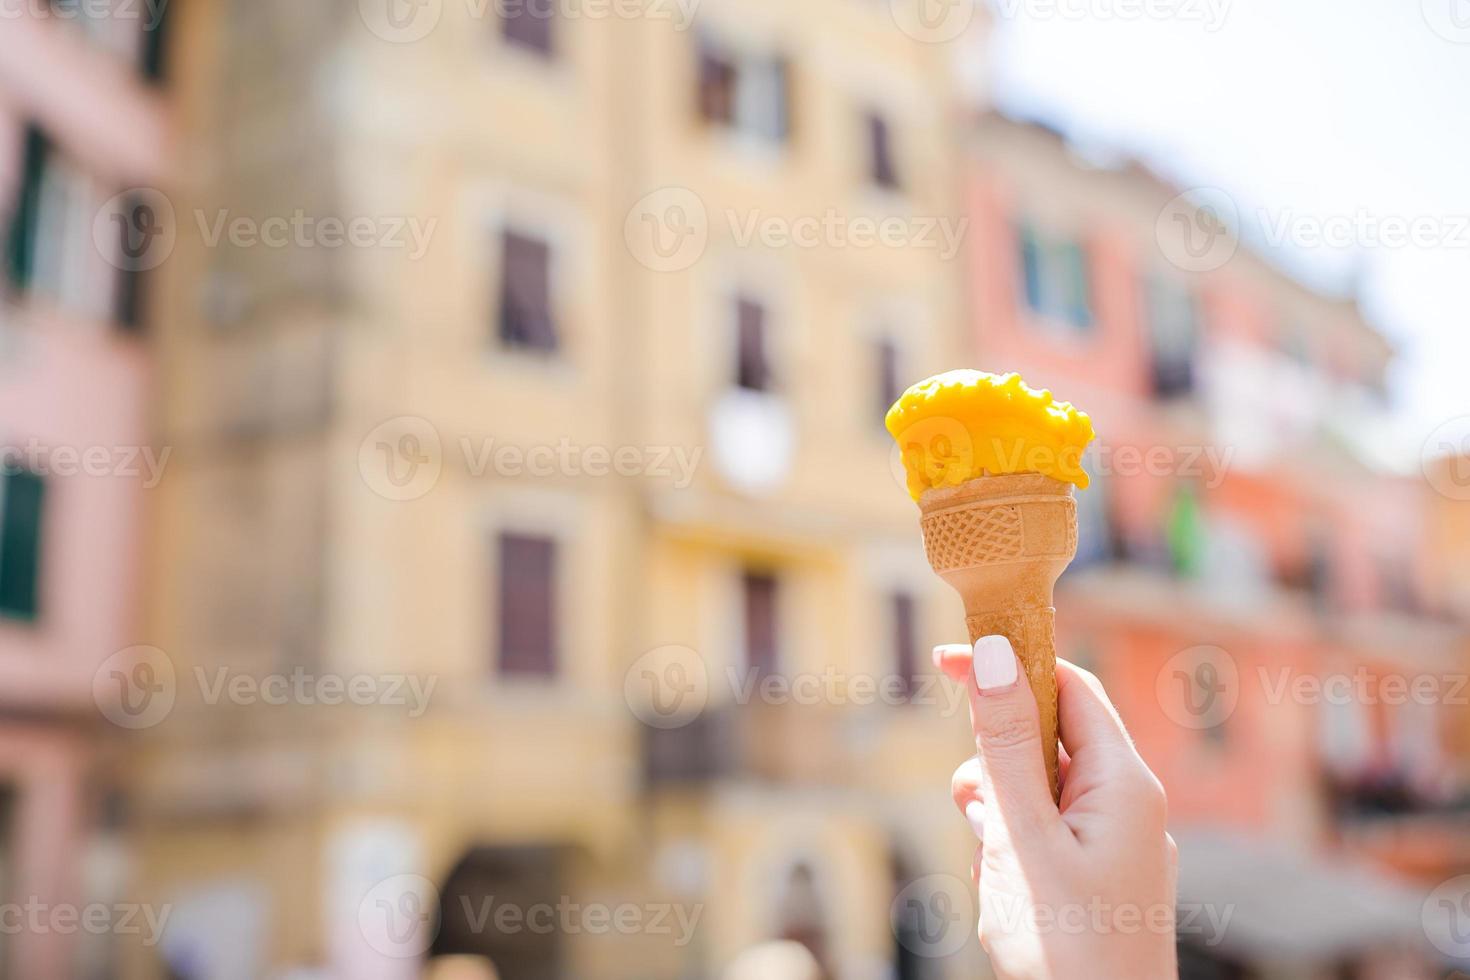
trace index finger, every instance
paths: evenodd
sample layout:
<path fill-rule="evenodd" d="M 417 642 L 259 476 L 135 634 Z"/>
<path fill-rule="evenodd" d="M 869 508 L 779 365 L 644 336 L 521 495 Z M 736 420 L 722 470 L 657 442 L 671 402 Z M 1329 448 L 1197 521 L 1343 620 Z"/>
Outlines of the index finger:
<path fill-rule="evenodd" d="M 1068 661 L 1057 658 L 1057 669 L 1059 733 L 1062 744 L 1073 759 L 1084 758 L 1088 767 L 1133 765 L 1138 759 L 1136 749 L 1121 719 L 1096 676 Z"/>

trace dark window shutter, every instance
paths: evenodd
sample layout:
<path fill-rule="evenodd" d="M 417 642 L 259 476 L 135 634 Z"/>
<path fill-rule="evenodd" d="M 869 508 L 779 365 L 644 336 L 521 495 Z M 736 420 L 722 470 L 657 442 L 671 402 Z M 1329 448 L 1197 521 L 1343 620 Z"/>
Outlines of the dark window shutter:
<path fill-rule="evenodd" d="M 766 573 L 748 572 L 743 576 L 745 656 L 747 666 L 755 670 L 758 676 L 774 673 L 777 666 L 778 647 L 777 600 L 777 582 L 774 576 Z"/>
<path fill-rule="evenodd" d="M 891 596 L 891 605 L 893 636 L 893 651 L 895 670 L 905 696 L 911 695 L 918 675 L 918 664 L 915 603 L 913 596 L 898 591 Z"/>
<path fill-rule="evenodd" d="M 869 156 L 871 167 L 871 178 L 877 186 L 888 189 L 896 189 L 899 184 L 896 168 L 892 153 L 891 134 L 887 121 L 879 115 L 871 115 L 867 118 L 869 145 Z"/>
<path fill-rule="evenodd" d="M 115 321 L 121 333 L 138 334 L 142 332 L 144 327 L 143 296 L 143 272 L 124 268 L 118 272 L 116 284 Z"/>
<path fill-rule="evenodd" d="M 545 242 L 508 230 L 503 237 L 500 318 L 500 339 L 508 346 L 550 352 L 555 352 L 558 344 L 551 308 L 550 281 L 550 248 Z"/>
<path fill-rule="evenodd" d="M 553 56 L 553 0 L 521 0 L 504 12 L 503 33 L 507 41 L 546 57 Z"/>
<path fill-rule="evenodd" d="M 1148 298 L 1149 334 L 1151 352 L 1153 389 L 1155 396 L 1164 399 L 1187 396 L 1195 390 L 1195 366 L 1200 338 L 1197 304 L 1191 291 L 1183 284 L 1161 276 L 1153 276 L 1144 283 Z"/>
<path fill-rule="evenodd" d="M 768 391 L 771 386 L 771 375 L 766 348 L 766 320 L 764 308 L 758 303 L 741 297 L 737 302 L 737 371 L 736 384 L 741 388 L 757 391 Z"/>
<path fill-rule="evenodd" d="M 145 271 L 128 268 L 126 260 L 118 272 L 114 287 L 114 319 L 119 329 L 124 333 L 137 334 L 142 332 L 144 324 L 144 312 Z M 137 243 L 133 239 L 130 228 L 145 226 L 136 219 L 148 205 L 138 197 L 128 199 L 123 215 L 124 220 L 116 225 L 120 238 L 119 253 L 125 259 L 137 254 Z M 146 249 L 149 240 L 145 238 L 142 243 Z"/>
<path fill-rule="evenodd" d="M 156 10 L 149 10 L 148 15 L 153 20 L 145 21 L 140 56 L 140 66 L 143 76 L 151 82 L 162 84 L 168 81 L 168 55 L 171 3 L 166 1 L 157 5 Z"/>
<path fill-rule="evenodd" d="M 727 125 L 733 123 L 736 79 L 736 71 L 734 65 L 708 44 L 701 44 L 698 53 L 698 107 L 700 118 L 709 123 Z"/>
<path fill-rule="evenodd" d="M 555 586 L 555 541 L 545 537 L 505 533 L 499 538 L 499 610 L 500 632 L 499 668 L 502 674 L 552 677 L 556 671 Z"/>
<path fill-rule="evenodd" d="M 43 510 L 45 487 L 42 477 L 28 471 L 11 468 L 11 464 L 0 460 L 0 615 L 28 620 L 37 617 Z"/>
<path fill-rule="evenodd" d="M 49 141 L 38 127 L 30 125 L 26 130 L 16 195 L 9 213 L 10 224 L 6 242 L 6 269 L 12 284 L 19 290 L 28 287 L 34 274 L 41 202 L 42 183 L 50 150 Z"/>

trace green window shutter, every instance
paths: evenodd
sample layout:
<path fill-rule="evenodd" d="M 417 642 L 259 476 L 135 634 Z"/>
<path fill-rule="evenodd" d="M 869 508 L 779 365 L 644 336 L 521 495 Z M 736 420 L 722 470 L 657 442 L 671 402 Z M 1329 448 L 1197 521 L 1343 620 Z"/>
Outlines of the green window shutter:
<path fill-rule="evenodd" d="M 9 214 L 10 222 L 6 243 L 5 268 L 13 285 L 19 290 L 29 286 L 34 273 L 43 177 L 49 152 L 48 141 L 40 129 L 32 125 L 27 127 L 17 191 Z"/>
<path fill-rule="evenodd" d="M 29 471 L 0 469 L 0 616 L 30 620 L 37 617 L 41 535 L 45 486 L 41 477 Z"/>
<path fill-rule="evenodd" d="M 1185 578 L 1196 578 L 1203 568 L 1206 541 L 1204 519 L 1198 497 L 1192 489 L 1182 485 L 1177 491 L 1168 517 L 1166 534 L 1171 561 L 1176 574 Z"/>
<path fill-rule="evenodd" d="M 1028 306 L 1035 312 L 1044 312 L 1041 263 L 1041 245 L 1033 228 L 1028 224 L 1022 224 L 1018 230 L 1024 290 Z"/>

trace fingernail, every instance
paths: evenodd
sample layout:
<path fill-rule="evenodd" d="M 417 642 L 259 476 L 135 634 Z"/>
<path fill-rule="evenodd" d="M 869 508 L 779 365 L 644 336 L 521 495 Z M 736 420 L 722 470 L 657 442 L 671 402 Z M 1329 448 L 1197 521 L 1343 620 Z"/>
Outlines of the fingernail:
<path fill-rule="evenodd" d="M 984 822 L 985 814 L 984 805 L 978 800 L 973 800 L 965 807 L 964 814 L 977 838 L 983 842 L 984 836 Z"/>
<path fill-rule="evenodd" d="M 941 667 L 944 656 L 962 654 L 972 652 L 969 644 L 941 644 L 933 648 L 932 655 L 932 660 L 936 668 Z"/>
<path fill-rule="evenodd" d="M 1017 661 L 1009 640 L 1000 634 L 981 637 L 974 643 L 973 669 L 977 687 L 982 694 L 1000 693 L 1014 686 L 1017 680 Z"/>

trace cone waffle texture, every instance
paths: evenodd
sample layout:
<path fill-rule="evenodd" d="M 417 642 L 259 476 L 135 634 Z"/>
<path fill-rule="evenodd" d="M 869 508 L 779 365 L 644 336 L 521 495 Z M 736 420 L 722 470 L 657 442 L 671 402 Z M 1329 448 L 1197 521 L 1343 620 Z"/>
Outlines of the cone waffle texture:
<path fill-rule="evenodd" d="M 971 643 L 985 635 L 1006 635 L 1026 672 L 1038 704 L 1045 761 L 1053 793 L 1057 797 L 1057 716 L 1053 584 L 1077 551 L 1076 511 L 1070 484 L 1039 474 L 1009 474 L 983 477 L 952 487 L 929 490 L 920 497 L 921 522 L 927 558 L 936 572 L 958 591 L 964 601 Z"/>

